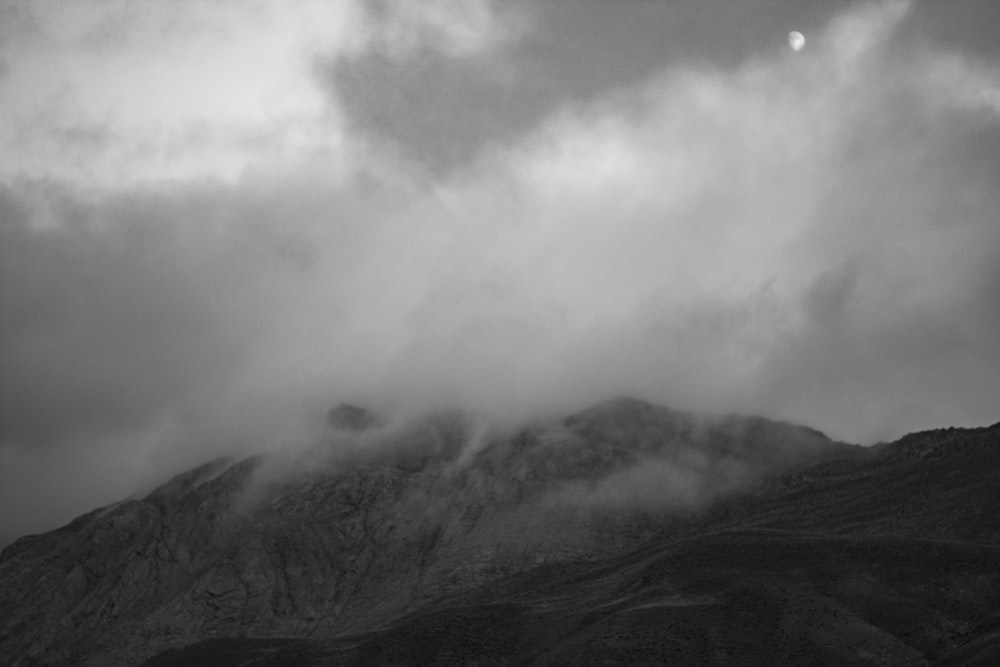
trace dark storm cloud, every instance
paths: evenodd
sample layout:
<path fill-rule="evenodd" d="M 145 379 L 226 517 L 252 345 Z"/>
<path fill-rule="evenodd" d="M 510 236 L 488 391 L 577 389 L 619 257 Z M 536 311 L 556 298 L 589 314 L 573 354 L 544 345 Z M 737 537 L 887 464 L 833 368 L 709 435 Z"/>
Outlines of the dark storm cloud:
<path fill-rule="evenodd" d="M 342 104 L 355 128 L 395 145 L 408 158 L 441 175 L 462 167 L 488 149 L 509 141 L 540 123 L 546 115 L 566 105 L 586 103 L 609 93 L 631 87 L 667 67 L 686 65 L 736 66 L 745 59 L 781 46 L 785 29 L 819 27 L 841 3 L 776 0 L 734 3 L 717 0 L 694 2 L 606 2 L 602 0 L 584 0 L 569 6 L 560 2 L 515 2 L 497 4 L 498 20 L 520 27 L 515 37 L 486 52 L 460 58 L 425 45 L 402 58 L 397 51 L 376 49 L 318 66 L 322 77 Z M 378 15 L 389 13 L 380 2 Z"/>
<path fill-rule="evenodd" d="M 377 140 L 386 141 L 400 149 L 406 157 L 439 174 L 445 174 L 470 162 L 486 147 L 510 140 L 536 125 L 550 108 L 551 101 L 535 95 L 525 95 L 523 90 L 504 82 L 503 72 L 492 71 L 493 65 L 488 61 L 457 60 L 434 52 L 421 53 L 412 59 L 401 61 L 373 51 L 355 59 L 340 60 L 327 68 L 327 75 L 355 126 Z"/>
<path fill-rule="evenodd" d="M 673 2 L 581 0 L 568 8 L 564 2 L 502 2 L 497 13 L 509 22 L 530 25 L 490 52 L 460 59 L 426 46 L 404 57 L 379 49 L 320 65 L 321 76 L 341 102 L 355 128 L 396 146 L 406 157 L 442 175 L 463 166 L 489 148 L 505 142 L 537 125 L 546 115 L 566 105 L 586 103 L 637 84 L 667 68 L 686 66 L 729 68 L 782 47 L 786 31 L 794 29 L 818 35 L 832 15 L 866 4 L 857 0 L 773 0 Z M 994 60 L 1000 55 L 1000 47 L 989 27 L 1000 21 L 1000 8 L 988 0 L 958 0 L 952 3 L 917 2 L 893 40 L 900 45 L 925 43 Z"/>

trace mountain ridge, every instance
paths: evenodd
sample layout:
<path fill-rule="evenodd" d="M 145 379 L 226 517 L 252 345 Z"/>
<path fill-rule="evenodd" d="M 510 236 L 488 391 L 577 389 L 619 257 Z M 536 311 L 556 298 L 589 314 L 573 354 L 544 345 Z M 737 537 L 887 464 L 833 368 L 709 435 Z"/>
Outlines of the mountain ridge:
<path fill-rule="evenodd" d="M 387 433 L 383 443 L 365 429 L 363 447 L 317 467 L 270 470 L 266 457 L 212 462 L 176 476 L 146 496 L 96 510 L 49 534 L 19 540 L 0 553 L 0 604 L 12 611 L 0 624 L 0 658 L 8 664 L 185 664 L 184 652 L 216 637 L 244 638 L 262 660 L 277 660 L 282 650 L 306 652 L 321 663 L 335 655 L 346 664 L 385 664 L 358 639 L 359 663 L 341 650 L 345 637 L 371 636 L 376 645 L 425 614 L 453 614 L 453 602 L 499 587 L 505 598 L 525 598 L 517 578 L 554 567 L 561 573 L 580 567 L 600 584 L 589 564 L 610 563 L 611 571 L 646 548 L 672 559 L 683 536 L 692 549 L 713 553 L 713 534 L 781 562 L 780 550 L 802 548 L 788 534 L 810 541 L 810 526 L 837 548 L 853 555 L 851 539 L 880 544 L 874 530 L 882 524 L 851 504 L 839 525 L 812 505 L 810 491 L 848 488 L 853 502 L 889 482 L 911 488 L 892 473 L 911 465 L 919 483 L 927 483 L 928 450 L 947 458 L 962 475 L 980 475 L 972 489 L 988 489 L 997 468 L 982 465 L 984 453 L 994 457 L 1000 424 L 977 430 L 947 430 L 869 450 L 833 442 L 813 429 L 756 418 L 726 417 L 705 419 L 640 401 L 619 398 L 558 420 L 493 434 L 453 420 Z M 997 543 L 996 523 L 987 516 L 993 501 L 952 521 L 950 512 L 969 500 L 967 490 L 954 494 L 929 521 L 931 535 L 981 537 L 985 547 Z M 509 607 L 507 618 L 520 628 L 520 643 L 536 615 L 537 599 L 526 607 Z M 879 642 L 892 655 L 913 657 L 931 649 Z M 499 665 L 544 660 L 531 650 L 508 655 Z M 918 508 L 901 513 L 901 531 L 917 532 Z M 852 535 L 851 520 L 871 528 Z M 947 435 L 955 450 L 934 444 Z M 36 604 L 40 591 L 49 596 L 45 605 Z"/>

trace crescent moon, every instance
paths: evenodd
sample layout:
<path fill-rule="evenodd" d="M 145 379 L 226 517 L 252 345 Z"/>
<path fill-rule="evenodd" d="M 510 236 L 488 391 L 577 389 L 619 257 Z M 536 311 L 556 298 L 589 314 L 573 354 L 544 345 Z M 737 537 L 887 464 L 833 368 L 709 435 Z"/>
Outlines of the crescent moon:
<path fill-rule="evenodd" d="M 791 31 L 788 35 L 788 42 L 793 51 L 799 52 L 805 45 L 805 37 L 800 31 Z"/>

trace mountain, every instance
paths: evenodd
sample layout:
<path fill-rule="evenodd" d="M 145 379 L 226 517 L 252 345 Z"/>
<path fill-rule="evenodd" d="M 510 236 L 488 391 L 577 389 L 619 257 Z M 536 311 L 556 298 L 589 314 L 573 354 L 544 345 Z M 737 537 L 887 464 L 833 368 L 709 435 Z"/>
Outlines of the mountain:
<path fill-rule="evenodd" d="M 486 427 L 459 413 L 436 414 L 406 425 L 388 425 L 354 405 L 331 410 L 326 441 L 290 460 L 259 456 L 240 461 L 218 460 L 180 475 L 147 496 L 98 509 L 51 533 L 19 539 L 0 555 L 0 665 L 131 665 L 648 664 L 996 664 L 1000 650 L 1000 424 L 984 429 L 930 431 L 868 449 L 837 443 L 808 428 L 751 417 L 702 417 L 630 399 L 617 399 L 563 419 L 544 420 L 506 431 Z"/>

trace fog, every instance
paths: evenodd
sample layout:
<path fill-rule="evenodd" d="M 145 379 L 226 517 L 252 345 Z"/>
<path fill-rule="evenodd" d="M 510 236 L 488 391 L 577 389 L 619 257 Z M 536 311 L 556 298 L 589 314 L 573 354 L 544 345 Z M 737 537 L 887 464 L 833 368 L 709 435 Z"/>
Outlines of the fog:
<path fill-rule="evenodd" d="M 282 448 L 314 437 L 329 406 L 355 402 L 393 416 L 457 407 L 503 423 L 577 409 L 612 396 L 629 395 L 687 410 L 754 413 L 806 424 L 841 440 L 869 443 L 928 427 L 984 425 L 1000 417 L 1000 57 L 970 34 L 967 49 L 934 31 L 940 19 L 919 4 L 889 1 L 810 9 L 809 25 L 787 26 L 772 2 L 745 49 L 720 39 L 720 56 L 700 42 L 655 64 L 631 63 L 619 81 L 596 70 L 593 84 L 557 94 L 569 36 L 556 34 L 528 5 L 434 2 L 369 10 L 349 2 L 334 11 L 304 2 L 268 36 L 266 19 L 221 3 L 243 23 L 180 4 L 191 26 L 164 10 L 142 20 L 97 2 L 120 21 L 97 25 L 31 14 L 30 4 L 5 3 L 5 25 L 22 25 L 1 40 L 0 98 L 18 95 L 20 107 L 5 112 L 0 183 L 0 541 L 53 526 L 218 455 Z M 454 118 L 455 137 L 446 123 L 399 129 L 410 100 L 396 101 L 393 118 L 357 118 L 365 107 L 343 93 L 345 73 L 368 57 L 404 69 L 412 61 L 432 87 L 436 71 L 463 73 L 444 98 L 428 92 L 426 117 Z M 250 65 L 213 51 L 205 80 L 197 82 L 198 64 L 163 64 L 176 44 L 137 42 L 163 24 L 209 50 L 211 29 L 237 25 L 219 43 L 241 54 L 261 40 L 271 48 Z M 177 66 L 178 88 L 149 109 L 139 104 L 142 75 Z M 522 110 L 469 107 L 481 89 L 525 98 Z M 551 80 L 538 82 L 517 48 L 551 38 L 540 61 Z M 76 95 L 40 89 L 39 67 L 52 62 Z M 796 26 L 808 33 L 803 51 L 789 50 L 785 35 Z M 278 86 L 262 92 L 241 87 L 239 76 Z M 217 100 L 211 86 L 215 74 L 231 82 Z"/>

